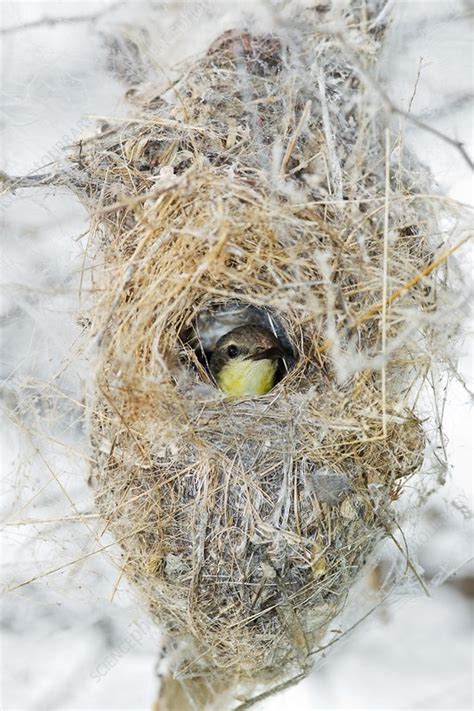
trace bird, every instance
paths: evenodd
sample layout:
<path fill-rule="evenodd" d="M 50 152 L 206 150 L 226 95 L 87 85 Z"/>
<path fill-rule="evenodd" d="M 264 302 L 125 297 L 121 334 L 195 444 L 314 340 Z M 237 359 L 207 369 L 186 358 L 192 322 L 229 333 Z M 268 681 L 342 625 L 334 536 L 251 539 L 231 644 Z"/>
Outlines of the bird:
<path fill-rule="evenodd" d="M 219 388 L 228 396 L 233 398 L 261 396 L 269 392 L 275 384 L 279 361 L 285 357 L 286 353 L 279 341 L 270 331 L 263 327 L 253 324 L 247 324 L 235 328 L 221 337 L 217 342 L 210 359 L 209 366 L 212 375 Z"/>

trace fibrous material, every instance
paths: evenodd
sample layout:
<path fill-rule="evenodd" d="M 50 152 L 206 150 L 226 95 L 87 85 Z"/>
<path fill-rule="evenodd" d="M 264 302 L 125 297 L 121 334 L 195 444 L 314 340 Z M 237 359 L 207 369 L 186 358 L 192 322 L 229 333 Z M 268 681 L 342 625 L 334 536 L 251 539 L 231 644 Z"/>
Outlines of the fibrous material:
<path fill-rule="evenodd" d="M 416 403 L 437 352 L 437 333 L 446 326 L 440 313 L 448 297 L 442 270 L 449 253 L 439 214 L 439 201 L 430 199 L 429 177 L 405 150 L 399 137 L 388 131 L 377 93 L 365 78 L 372 75 L 380 33 L 368 30 L 369 18 L 341 11 L 337 25 L 314 22 L 314 9 L 307 19 L 268 35 L 237 27 L 219 36 L 204 55 L 186 66 L 180 79 L 164 92 L 137 94 L 133 111 L 80 144 L 71 156 L 71 180 L 96 221 L 95 303 L 90 329 L 99 352 L 95 382 L 89 403 L 97 508 L 123 549 L 123 570 L 139 587 L 169 640 L 169 665 L 158 708 L 225 708 L 249 696 L 256 685 L 268 687 L 307 672 L 320 643 L 374 547 L 393 525 L 391 505 L 405 479 L 423 466 L 426 434 Z M 289 353 L 275 388 L 265 397 L 236 401 L 226 399 L 212 381 L 207 360 L 219 335 L 241 323 L 260 323 L 274 332 Z"/>

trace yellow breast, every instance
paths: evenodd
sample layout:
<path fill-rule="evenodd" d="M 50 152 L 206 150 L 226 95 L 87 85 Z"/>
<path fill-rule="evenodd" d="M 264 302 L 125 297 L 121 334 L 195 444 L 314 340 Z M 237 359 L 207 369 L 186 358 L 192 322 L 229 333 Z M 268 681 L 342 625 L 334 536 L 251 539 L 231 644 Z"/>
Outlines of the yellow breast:
<path fill-rule="evenodd" d="M 252 361 L 252 360 L 239 359 L 229 362 L 222 368 L 217 377 L 219 388 L 232 397 L 247 397 L 263 395 L 267 393 L 274 385 L 277 366 L 276 362 L 271 360 Z"/>

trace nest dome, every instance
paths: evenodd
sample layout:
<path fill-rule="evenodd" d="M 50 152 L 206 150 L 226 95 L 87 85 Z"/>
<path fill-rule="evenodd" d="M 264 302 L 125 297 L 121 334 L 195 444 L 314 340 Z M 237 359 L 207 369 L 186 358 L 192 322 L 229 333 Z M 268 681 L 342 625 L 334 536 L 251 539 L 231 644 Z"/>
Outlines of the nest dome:
<path fill-rule="evenodd" d="M 176 646 L 170 673 L 183 682 L 198 709 L 231 684 L 266 683 L 308 670 L 315 650 L 371 551 L 391 525 L 390 504 L 401 481 L 420 467 L 424 452 L 424 433 L 414 407 L 419 381 L 429 365 L 423 331 L 436 309 L 435 246 L 430 235 L 437 229 L 430 205 L 419 199 L 410 158 L 404 159 L 396 143 L 390 148 L 379 118 L 370 106 L 348 53 L 337 37 L 290 38 L 231 31 L 220 37 L 164 95 L 135 94 L 136 110 L 81 145 L 72 157 L 78 191 L 101 223 L 97 239 L 97 295 L 91 326 L 100 348 L 90 425 L 96 463 L 94 474 L 98 510 L 123 548 L 125 573 L 143 590 L 151 610 Z M 214 385 L 205 361 L 220 334 L 241 323 L 265 323 L 292 354 L 273 389 L 263 397 L 229 401 Z M 212 691 L 204 697 L 199 683 Z"/>

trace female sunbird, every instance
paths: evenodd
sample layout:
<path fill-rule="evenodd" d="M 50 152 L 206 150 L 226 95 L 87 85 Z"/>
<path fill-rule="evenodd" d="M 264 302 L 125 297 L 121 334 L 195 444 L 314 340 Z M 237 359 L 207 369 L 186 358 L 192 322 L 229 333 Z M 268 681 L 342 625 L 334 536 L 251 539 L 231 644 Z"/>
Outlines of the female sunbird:
<path fill-rule="evenodd" d="M 271 390 L 275 383 L 275 379 L 278 366 L 278 360 L 284 358 L 285 352 L 278 340 L 270 331 L 257 325 L 247 324 L 236 328 L 226 334 L 219 339 L 210 360 L 210 369 L 219 387 L 223 392 L 232 397 L 248 397 L 264 395 Z"/>

